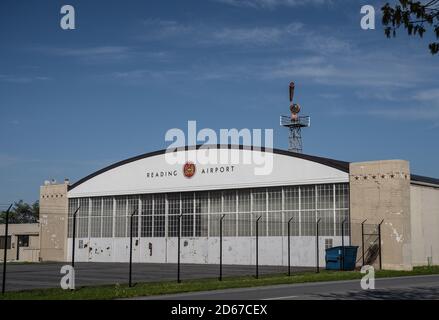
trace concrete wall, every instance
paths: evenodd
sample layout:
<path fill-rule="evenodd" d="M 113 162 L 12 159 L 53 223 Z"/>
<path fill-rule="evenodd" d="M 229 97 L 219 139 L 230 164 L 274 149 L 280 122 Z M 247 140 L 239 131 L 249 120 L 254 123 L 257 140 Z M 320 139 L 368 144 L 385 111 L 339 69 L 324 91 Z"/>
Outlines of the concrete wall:
<path fill-rule="evenodd" d="M 411 191 L 411 207 L 412 239 L 412 261 L 415 266 L 432 264 L 439 265 L 439 188 L 417 185 L 411 185 L 410 189 Z"/>
<path fill-rule="evenodd" d="M 114 262 L 127 262 L 129 258 L 129 238 L 81 238 L 75 240 L 75 261 Z M 177 263 L 178 238 L 134 238 L 133 243 L 133 262 L 168 263 Z M 181 263 L 219 264 L 219 238 L 214 236 L 209 238 L 181 238 Z M 223 264 L 248 265 L 255 264 L 256 251 L 255 244 L 255 237 L 223 237 Z M 288 266 L 288 243 L 287 237 L 259 237 L 259 265 L 269 265 Z M 291 266 L 307 266 L 312 267 L 316 266 L 316 246 L 315 237 L 302 237 L 291 237 Z M 334 246 L 341 245 L 341 237 L 323 237 L 319 238 L 319 250 L 320 254 L 319 261 L 321 267 L 325 267 L 325 239 L 333 239 Z M 69 239 L 68 259 L 71 259 L 72 238 Z M 345 243 L 349 243 L 349 238 L 345 236 Z"/>
<path fill-rule="evenodd" d="M 378 161 L 355 163 L 350 164 L 350 207 L 351 221 L 356 224 L 368 218 L 368 223 L 378 223 L 384 219 L 382 227 L 382 259 L 384 269 L 407 270 L 412 270 L 411 226 L 410 203 L 410 171 L 408 162 L 401 160 L 388 160 L 384 161 Z M 352 244 L 361 246 L 361 234 L 352 234 Z"/>
<path fill-rule="evenodd" d="M 67 193 L 68 184 L 62 184 L 40 186 L 40 224 L 41 228 L 40 233 L 40 246 L 41 250 L 40 254 L 43 261 L 66 261 L 67 241 L 68 202 Z"/>
<path fill-rule="evenodd" d="M 9 224 L 8 231 L 8 235 L 11 236 L 11 249 L 7 250 L 7 261 L 16 261 L 17 256 L 18 236 L 21 235 L 29 235 L 29 247 L 25 248 L 23 247 L 19 248 L 19 261 L 28 261 L 35 262 L 39 261 L 39 249 L 40 245 L 39 236 L 39 223 L 30 223 L 28 224 Z M 0 236 L 3 236 L 5 232 L 5 225 L 0 225 Z M 0 261 L 3 261 L 4 255 L 4 250 L 0 248 Z M 26 253 L 23 255 L 23 250 L 33 251 L 32 256 Z"/>

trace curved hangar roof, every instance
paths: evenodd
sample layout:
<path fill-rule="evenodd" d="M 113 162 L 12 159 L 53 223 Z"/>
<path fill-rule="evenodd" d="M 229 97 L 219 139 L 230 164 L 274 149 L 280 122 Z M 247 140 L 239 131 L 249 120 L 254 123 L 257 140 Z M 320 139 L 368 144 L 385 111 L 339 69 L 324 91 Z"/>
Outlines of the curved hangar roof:
<path fill-rule="evenodd" d="M 68 194 L 69 198 L 92 196 L 120 195 L 171 192 L 259 187 L 305 184 L 348 182 L 349 163 L 345 162 L 275 149 L 256 148 L 241 146 L 213 145 L 207 146 L 186 147 L 178 149 L 170 155 L 185 157 L 185 161 L 173 164 L 168 161 L 166 149 L 138 156 L 114 164 L 100 170 L 82 179 L 70 186 Z M 205 154 L 206 149 L 216 152 L 219 156 L 225 153 L 234 155 L 239 157 L 239 163 L 228 161 L 221 164 L 202 164 L 198 157 Z M 185 165 L 188 162 L 193 162 L 195 165 Z M 244 162 L 243 159 L 249 159 L 253 161 Z M 190 177 L 192 169 L 195 173 Z"/>

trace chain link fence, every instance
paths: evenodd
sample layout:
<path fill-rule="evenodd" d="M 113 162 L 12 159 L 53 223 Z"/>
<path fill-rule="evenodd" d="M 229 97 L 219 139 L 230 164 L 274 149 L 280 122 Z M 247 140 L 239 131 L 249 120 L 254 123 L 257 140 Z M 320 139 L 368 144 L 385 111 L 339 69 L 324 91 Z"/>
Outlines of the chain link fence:
<path fill-rule="evenodd" d="M 67 241 L 67 262 L 55 264 L 44 263 L 24 265 L 11 265 L 10 290 L 25 288 L 16 284 L 26 282 L 25 278 L 19 276 L 21 268 L 32 275 L 26 288 L 45 287 L 57 287 L 59 283 L 61 265 L 74 264 L 78 285 L 87 285 L 158 281 L 182 281 L 191 279 L 214 278 L 221 280 L 226 277 L 247 276 L 258 277 L 262 275 L 274 274 L 293 275 L 299 272 L 319 272 L 325 268 L 325 249 L 338 246 L 359 246 L 355 266 L 370 265 L 381 268 L 380 225 L 365 222 L 361 223 L 351 223 L 346 219 L 340 221 L 324 215 L 300 215 L 294 212 L 267 213 L 242 215 L 238 214 L 214 214 L 204 215 L 182 214 L 148 217 L 163 222 L 163 227 L 155 236 L 142 234 L 139 226 L 148 224 L 135 209 L 126 219 L 127 228 L 123 236 L 107 237 L 118 233 L 87 233 L 90 237 L 83 237 L 86 233 L 75 215 L 70 216 L 73 227 Z M 94 228 L 91 220 L 88 228 Z M 118 228 L 115 222 L 113 231 Z"/>

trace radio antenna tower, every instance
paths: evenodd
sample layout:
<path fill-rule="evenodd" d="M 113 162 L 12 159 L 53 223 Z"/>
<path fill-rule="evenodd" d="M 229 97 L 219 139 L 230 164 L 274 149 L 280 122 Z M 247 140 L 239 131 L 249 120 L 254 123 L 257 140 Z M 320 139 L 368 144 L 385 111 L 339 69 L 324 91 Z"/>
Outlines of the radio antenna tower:
<path fill-rule="evenodd" d="M 300 105 L 293 102 L 294 93 L 295 85 L 292 81 L 289 86 L 289 90 L 290 108 L 291 116 L 280 116 L 280 125 L 289 129 L 289 145 L 288 150 L 292 152 L 301 153 L 303 152 L 301 129 L 310 126 L 310 116 L 300 116 L 298 115 L 301 109 Z"/>

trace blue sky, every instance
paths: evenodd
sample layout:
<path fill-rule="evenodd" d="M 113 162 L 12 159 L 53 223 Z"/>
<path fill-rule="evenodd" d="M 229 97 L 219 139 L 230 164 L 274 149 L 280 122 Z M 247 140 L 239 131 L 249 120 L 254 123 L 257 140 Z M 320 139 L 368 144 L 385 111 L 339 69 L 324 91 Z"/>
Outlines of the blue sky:
<path fill-rule="evenodd" d="M 46 179 L 54 178 L 60 181 L 67 177 L 74 181 L 104 166 L 129 157 L 167 147 L 164 135 L 169 128 L 186 128 L 187 120 L 196 120 L 199 128 L 274 128 L 274 147 L 287 148 L 287 132 L 278 126 L 279 115 L 288 113 L 288 83 L 296 81 L 296 100 L 312 118 L 312 127 L 303 132 L 305 153 L 349 161 L 385 159 L 405 159 L 411 161 L 412 172 L 439 178 L 439 76 L 439 57 L 431 56 L 427 48 L 428 41 L 410 38 L 401 32 L 397 39 L 385 39 L 378 15 L 377 30 L 364 31 L 360 27 L 360 7 L 367 3 L 379 8 L 384 1 L 322 0 L 277 0 L 95 1 L 29 1 L 1 0 L 0 5 L 0 120 L 0 204 L 23 199 L 31 202 L 38 199 L 39 187 Z M 60 28 L 60 7 L 65 4 L 74 5 L 76 12 L 76 30 L 65 31 Z"/>

